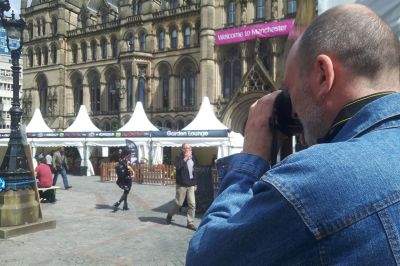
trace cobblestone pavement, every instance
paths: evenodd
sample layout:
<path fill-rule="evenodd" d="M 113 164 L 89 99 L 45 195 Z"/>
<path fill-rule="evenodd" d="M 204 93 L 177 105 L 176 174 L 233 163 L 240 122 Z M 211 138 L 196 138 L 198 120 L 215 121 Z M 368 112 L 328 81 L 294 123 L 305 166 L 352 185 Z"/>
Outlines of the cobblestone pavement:
<path fill-rule="evenodd" d="M 98 176 L 87 177 L 83 176 L 69 176 L 69 181 L 72 186 L 71 190 L 57 189 L 57 203 L 42 203 L 43 219 L 56 220 L 56 228 L 20 236 L 0 241 L 0 265 L 125 265 L 184 265 L 188 243 L 194 232 L 186 229 L 186 213 L 176 215 L 171 225 L 167 225 L 165 221 L 166 213 L 175 195 L 175 186 L 169 186 L 133 184 L 128 200 L 130 210 L 113 212 L 111 205 L 121 197 L 122 191 L 113 182 L 101 182 Z M 60 177 L 57 184 L 62 187 L 62 181 Z M 200 223 L 200 217 L 196 218 L 195 224 Z"/>

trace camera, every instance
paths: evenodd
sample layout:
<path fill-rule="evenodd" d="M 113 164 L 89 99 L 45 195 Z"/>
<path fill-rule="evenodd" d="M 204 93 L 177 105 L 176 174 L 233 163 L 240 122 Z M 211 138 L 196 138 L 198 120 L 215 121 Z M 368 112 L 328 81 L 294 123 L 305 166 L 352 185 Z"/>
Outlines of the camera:
<path fill-rule="evenodd" d="M 281 89 L 281 93 L 276 97 L 273 107 L 273 112 L 269 122 L 270 122 L 270 128 L 273 130 L 278 130 L 287 136 L 291 136 L 296 135 L 302 133 L 302 127 L 301 123 L 299 119 L 292 116 L 292 105 L 291 100 L 289 94 L 287 90 Z"/>

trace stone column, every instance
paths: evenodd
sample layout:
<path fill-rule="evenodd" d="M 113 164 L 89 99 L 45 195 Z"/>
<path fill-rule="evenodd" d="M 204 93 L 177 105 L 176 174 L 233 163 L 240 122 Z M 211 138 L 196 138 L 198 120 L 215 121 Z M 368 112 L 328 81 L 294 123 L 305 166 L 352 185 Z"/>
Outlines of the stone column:
<path fill-rule="evenodd" d="M 215 19 L 215 0 L 202 0 L 201 3 L 201 15 L 200 38 L 200 53 L 201 57 L 200 62 L 200 80 L 199 85 L 200 89 L 197 91 L 196 100 L 201 101 L 203 96 L 208 95 L 214 95 L 215 87 L 215 33 L 214 29 Z M 210 102 L 215 102 L 215 96 L 211 99 L 210 97 Z"/>

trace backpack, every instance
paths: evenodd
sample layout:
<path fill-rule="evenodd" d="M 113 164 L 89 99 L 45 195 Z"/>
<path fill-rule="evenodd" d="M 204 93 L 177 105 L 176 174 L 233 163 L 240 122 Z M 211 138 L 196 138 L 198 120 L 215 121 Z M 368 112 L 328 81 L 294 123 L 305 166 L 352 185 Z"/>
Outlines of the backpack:
<path fill-rule="evenodd" d="M 118 164 L 115 168 L 116 173 L 119 180 L 120 179 L 125 178 L 129 176 L 128 169 L 121 164 Z"/>

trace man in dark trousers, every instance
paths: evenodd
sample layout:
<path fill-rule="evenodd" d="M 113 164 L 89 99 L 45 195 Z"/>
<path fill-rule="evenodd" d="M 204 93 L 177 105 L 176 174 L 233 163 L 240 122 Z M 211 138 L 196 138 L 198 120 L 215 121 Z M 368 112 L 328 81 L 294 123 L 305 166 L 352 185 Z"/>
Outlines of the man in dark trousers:
<path fill-rule="evenodd" d="M 175 160 L 176 174 L 176 196 L 173 205 L 169 211 L 166 220 L 169 225 L 172 220 L 172 216 L 178 212 L 184 201 L 186 197 L 187 199 L 188 208 L 187 215 L 187 228 L 193 230 L 198 230 L 194 224 L 195 210 L 195 192 L 197 188 L 195 175 L 194 174 L 194 169 L 196 165 L 196 160 L 192 154 L 192 147 L 188 144 L 182 144 L 182 152 L 177 156 Z"/>

